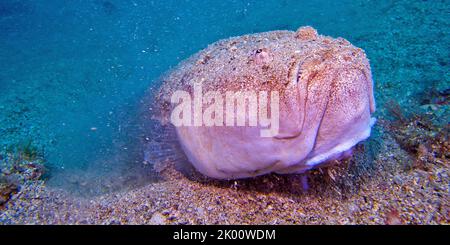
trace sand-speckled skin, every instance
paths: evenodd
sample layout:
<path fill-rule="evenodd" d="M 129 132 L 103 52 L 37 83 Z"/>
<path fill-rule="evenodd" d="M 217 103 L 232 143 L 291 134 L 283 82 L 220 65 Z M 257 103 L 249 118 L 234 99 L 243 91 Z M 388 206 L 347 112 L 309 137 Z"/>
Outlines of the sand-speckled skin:
<path fill-rule="evenodd" d="M 282 173 L 300 173 L 333 159 L 339 158 L 359 142 L 369 137 L 373 120 L 370 115 L 375 111 L 373 91 L 373 82 L 369 63 L 363 50 L 353 46 L 347 40 L 340 38 L 335 39 L 319 35 L 312 27 L 302 27 L 297 32 L 285 31 L 276 31 L 242 36 L 219 41 L 189 58 L 164 77 L 164 83 L 159 92 L 158 98 L 163 122 L 167 122 L 171 110 L 170 97 L 175 90 L 192 91 L 193 81 L 203 80 L 203 90 L 232 91 L 242 90 L 265 91 L 280 91 L 280 130 L 277 136 L 270 138 L 261 138 L 259 127 L 180 127 L 176 129 L 179 140 L 191 163 L 202 173 L 213 178 L 226 179 L 245 178 L 273 172 Z"/>

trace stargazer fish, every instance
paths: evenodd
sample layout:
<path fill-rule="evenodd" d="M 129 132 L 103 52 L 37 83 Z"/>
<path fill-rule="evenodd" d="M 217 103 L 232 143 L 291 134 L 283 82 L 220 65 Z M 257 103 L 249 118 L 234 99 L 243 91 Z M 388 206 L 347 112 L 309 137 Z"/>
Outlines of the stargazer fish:
<path fill-rule="evenodd" d="M 320 35 L 311 27 L 302 27 L 295 31 L 275 31 L 241 36 L 219 41 L 212 44 L 180 64 L 162 78 L 163 83 L 157 94 L 155 105 L 161 123 L 175 125 L 176 137 L 188 159 L 198 171 L 210 177 L 220 179 L 237 179 L 267 174 L 273 172 L 282 174 L 293 173 L 301 173 L 347 155 L 355 145 L 369 137 L 375 120 L 370 116 L 375 110 L 375 101 L 373 91 L 373 82 L 369 62 L 363 50 L 354 46 L 342 38 L 333 38 Z M 234 96 L 231 100 L 227 95 Z"/>

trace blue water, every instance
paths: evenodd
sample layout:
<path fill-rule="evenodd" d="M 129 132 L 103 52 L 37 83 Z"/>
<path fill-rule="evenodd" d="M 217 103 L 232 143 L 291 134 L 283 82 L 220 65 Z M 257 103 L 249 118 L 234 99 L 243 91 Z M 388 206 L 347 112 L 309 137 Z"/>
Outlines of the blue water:
<path fill-rule="evenodd" d="M 303 25 L 312 25 L 322 34 L 336 37 L 341 36 L 365 50 L 370 58 L 374 76 L 380 117 L 385 114 L 384 104 L 392 98 L 407 108 L 421 105 L 424 91 L 445 89 L 449 88 L 450 1 L 328 0 L 230 0 L 226 1 L 210 0 L 0 0 L 0 151 L 29 140 L 43 152 L 56 183 L 63 183 L 69 173 L 105 176 L 141 164 L 139 157 L 129 153 L 137 141 L 132 129 L 137 127 L 135 117 L 139 102 L 147 88 L 156 82 L 159 76 L 185 58 L 220 39 L 244 34 L 282 29 L 294 30 Z"/>

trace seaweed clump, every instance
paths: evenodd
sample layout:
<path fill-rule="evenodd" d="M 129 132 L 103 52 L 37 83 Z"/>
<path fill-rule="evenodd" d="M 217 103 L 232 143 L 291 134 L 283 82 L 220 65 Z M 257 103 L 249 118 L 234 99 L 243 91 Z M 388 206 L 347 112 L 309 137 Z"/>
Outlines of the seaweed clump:
<path fill-rule="evenodd" d="M 412 166 L 407 167 L 427 171 L 434 165 L 437 164 L 448 167 L 450 152 L 449 136 L 450 128 L 449 124 L 439 125 L 435 123 L 436 115 L 433 113 L 414 113 L 411 115 L 406 115 L 398 103 L 394 101 L 390 101 L 388 104 L 388 109 L 394 120 L 389 123 L 388 128 L 396 140 L 403 149 L 415 156 L 415 160 Z"/>
<path fill-rule="evenodd" d="M 44 180 L 46 172 L 43 158 L 37 149 L 30 142 L 16 147 L 15 149 L 8 149 L 6 152 L 0 153 L 0 209 L 11 199 L 14 194 L 18 193 L 23 185 L 30 181 Z"/>

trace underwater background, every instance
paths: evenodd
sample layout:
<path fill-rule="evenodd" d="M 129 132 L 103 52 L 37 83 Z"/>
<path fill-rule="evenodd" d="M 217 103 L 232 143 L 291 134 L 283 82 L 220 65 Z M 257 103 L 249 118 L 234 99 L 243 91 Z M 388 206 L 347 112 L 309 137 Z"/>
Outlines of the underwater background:
<path fill-rule="evenodd" d="M 449 125 L 448 98 L 450 86 L 449 66 L 450 58 L 450 0 L 393 1 L 389 0 L 242 0 L 74 0 L 0 0 L 0 150 L 2 163 L 7 165 L 11 154 L 26 151 L 29 157 L 39 156 L 45 163 L 47 185 L 73 191 L 85 187 L 82 192 L 102 193 L 130 185 L 142 185 L 154 179 L 142 165 L 141 159 L 130 152 L 138 142 L 133 132 L 138 125 L 135 120 L 140 101 L 149 87 L 155 86 L 160 76 L 186 58 L 220 39 L 252 33 L 276 30 L 295 30 L 300 26 L 311 25 L 321 34 L 336 37 L 343 37 L 366 52 L 372 66 L 377 104 L 376 118 L 391 119 L 392 101 L 399 105 L 406 115 L 420 111 L 434 111 L 436 124 Z M 80 177 L 105 183 L 119 181 L 120 185 L 101 192 L 96 181 L 86 184 Z"/>

